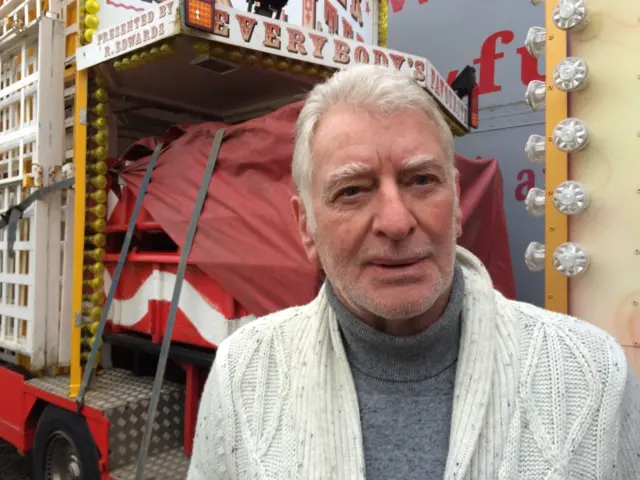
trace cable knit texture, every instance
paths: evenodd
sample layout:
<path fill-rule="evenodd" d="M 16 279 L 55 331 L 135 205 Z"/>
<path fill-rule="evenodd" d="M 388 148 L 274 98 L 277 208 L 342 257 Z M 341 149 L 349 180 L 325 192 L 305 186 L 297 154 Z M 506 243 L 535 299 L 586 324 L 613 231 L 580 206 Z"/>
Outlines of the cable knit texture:
<path fill-rule="evenodd" d="M 465 289 L 459 359 L 457 367 L 449 451 L 444 479 L 449 480 L 483 480 L 640 479 L 640 389 L 634 376 L 630 374 L 624 353 L 611 336 L 588 323 L 522 303 L 507 300 L 494 290 L 486 270 L 471 253 L 458 246 L 457 260 L 464 274 Z M 307 305 L 287 309 L 259 319 L 237 331 L 221 344 L 202 397 L 189 480 L 299 479 L 304 480 L 365 480 L 365 468 L 356 392 L 334 313 L 323 288 L 315 300 Z"/>

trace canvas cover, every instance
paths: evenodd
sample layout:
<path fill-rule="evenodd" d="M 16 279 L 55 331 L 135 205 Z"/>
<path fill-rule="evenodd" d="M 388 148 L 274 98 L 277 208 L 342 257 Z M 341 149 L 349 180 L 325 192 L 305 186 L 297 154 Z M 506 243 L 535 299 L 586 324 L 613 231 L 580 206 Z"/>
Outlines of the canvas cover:
<path fill-rule="evenodd" d="M 218 283 L 240 304 L 254 315 L 261 315 L 293 305 L 305 303 L 314 297 L 321 281 L 321 272 L 306 259 L 292 216 L 290 199 L 294 192 L 291 176 L 294 125 L 302 104 L 298 102 L 284 107 L 268 115 L 236 125 L 225 125 L 214 122 L 174 127 L 165 138 L 153 137 L 142 139 L 127 150 L 113 168 L 133 194 L 137 194 L 153 150 L 158 143 L 165 142 L 143 202 L 144 207 L 178 246 L 182 245 L 216 131 L 224 126 L 225 133 L 189 259 Z M 460 171 L 461 199 L 464 233 L 459 243 L 474 252 L 486 265 L 497 287 L 508 297 L 515 297 L 514 284 L 502 198 L 502 181 L 496 159 L 471 159 L 456 156 L 456 164 Z"/>

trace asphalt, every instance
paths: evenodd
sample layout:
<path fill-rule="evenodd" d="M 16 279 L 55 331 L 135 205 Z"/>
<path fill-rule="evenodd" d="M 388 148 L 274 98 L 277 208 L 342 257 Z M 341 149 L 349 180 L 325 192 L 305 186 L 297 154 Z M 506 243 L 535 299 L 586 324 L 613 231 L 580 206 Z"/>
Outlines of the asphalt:
<path fill-rule="evenodd" d="M 1 440 L 0 441 L 0 480 L 31 480 L 31 471 L 29 458 L 25 456 L 21 456 L 13 446 Z"/>

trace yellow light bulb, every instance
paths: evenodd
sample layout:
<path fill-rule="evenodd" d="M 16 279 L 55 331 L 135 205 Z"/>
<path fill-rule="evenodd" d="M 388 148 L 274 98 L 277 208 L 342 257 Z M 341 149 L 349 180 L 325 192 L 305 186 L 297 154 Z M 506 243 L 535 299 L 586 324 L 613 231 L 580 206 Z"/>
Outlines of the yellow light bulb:
<path fill-rule="evenodd" d="M 105 161 L 99 161 L 97 162 L 89 165 L 89 168 L 95 173 L 99 175 L 105 175 L 108 171 L 108 167 Z"/>
<path fill-rule="evenodd" d="M 99 25 L 99 21 L 97 17 L 94 15 L 90 14 L 85 16 L 84 20 L 84 24 L 88 30 L 89 29 L 96 30 Z"/>
<path fill-rule="evenodd" d="M 89 14 L 94 15 L 99 12 L 100 8 L 100 7 L 99 3 L 95 0 L 87 0 L 85 4 L 85 11 Z"/>
<path fill-rule="evenodd" d="M 91 98 L 95 100 L 100 103 L 105 103 L 108 99 L 108 94 L 105 88 L 98 88 L 91 94 Z"/>
<path fill-rule="evenodd" d="M 97 189 L 105 189 L 107 185 L 107 180 L 105 176 L 103 175 L 97 175 L 92 177 L 91 176 L 90 183 Z"/>
<path fill-rule="evenodd" d="M 106 208 L 103 204 L 99 204 L 92 207 L 88 208 L 87 207 L 87 211 L 93 215 L 99 218 L 102 218 L 106 216 Z"/>
<path fill-rule="evenodd" d="M 98 103 L 91 108 L 91 112 L 95 114 L 100 117 L 106 117 L 108 113 L 108 108 L 106 104 L 104 103 Z"/>
<path fill-rule="evenodd" d="M 91 192 L 88 196 L 88 198 L 99 204 L 103 204 L 106 203 L 107 199 L 107 195 L 105 190 L 96 190 L 98 191 Z"/>
<path fill-rule="evenodd" d="M 105 253 L 103 249 L 101 248 L 96 248 L 92 250 L 87 250 L 83 253 L 87 256 L 93 259 L 98 262 L 102 262 L 104 258 Z"/>
<path fill-rule="evenodd" d="M 94 235 L 88 236 L 85 237 L 85 242 L 101 248 L 105 246 L 106 242 L 106 238 L 104 234 L 99 233 Z"/>

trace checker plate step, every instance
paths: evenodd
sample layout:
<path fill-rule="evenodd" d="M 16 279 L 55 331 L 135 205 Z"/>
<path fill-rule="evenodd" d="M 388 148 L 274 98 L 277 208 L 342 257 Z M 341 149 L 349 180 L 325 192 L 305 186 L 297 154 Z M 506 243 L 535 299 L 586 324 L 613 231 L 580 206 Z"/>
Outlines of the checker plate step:
<path fill-rule="evenodd" d="M 110 451 L 108 463 L 110 471 L 118 470 L 122 467 L 131 466 L 135 469 L 146 423 L 148 410 L 153 384 L 153 377 L 138 377 L 125 370 L 108 369 L 102 375 L 96 376 L 89 386 L 85 398 L 85 405 L 102 411 L 109 422 L 109 447 Z M 184 426 L 184 389 L 182 385 L 164 381 L 153 426 L 154 431 L 150 443 L 148 458 L 163 458 L 161 454 L 182 449 Z M 67 375 L 31 379 L 28 383 L 35 387 L 64 397 L 68 397 L 69 379 Z"/>
<path fill-rule="evenodd" d="M 189 457 L 186 456 L 182 448 L 169 450 L 148 458 L 144 471 L 144 480 L 185 480 L 187 476 L 189 464 Z M 135 480 L 135 475 L 136 463 L 115 470 L 111 470 L 109 474 L 113 480 Z"/>

